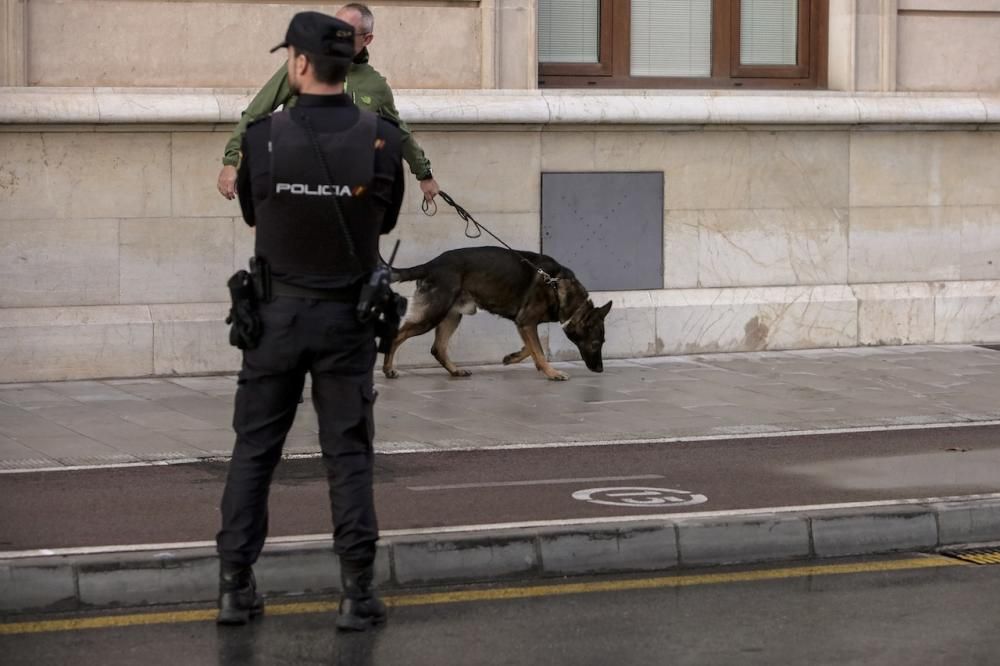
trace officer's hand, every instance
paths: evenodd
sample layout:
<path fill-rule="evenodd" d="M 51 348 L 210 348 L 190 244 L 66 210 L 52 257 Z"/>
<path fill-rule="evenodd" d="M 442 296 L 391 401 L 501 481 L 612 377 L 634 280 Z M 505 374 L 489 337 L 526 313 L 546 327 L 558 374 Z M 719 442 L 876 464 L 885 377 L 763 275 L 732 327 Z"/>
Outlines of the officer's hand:
<path fill-rule="evenodd" d="M 419 181 L 420 187 L 423 193 L 425 200 L 431 201 L 439 194 L 440 189 L 435 179 L 433 177 L 428 179 Z"/>
<path fill-rule="evenodd" d="M 236 194 L 236 190 L 237 170 L 235 166 L 227 165 L 221 169 L 218 179 L 217 187 L 219 191 L 226 199 L 231 200 L 235 198 Z"/>

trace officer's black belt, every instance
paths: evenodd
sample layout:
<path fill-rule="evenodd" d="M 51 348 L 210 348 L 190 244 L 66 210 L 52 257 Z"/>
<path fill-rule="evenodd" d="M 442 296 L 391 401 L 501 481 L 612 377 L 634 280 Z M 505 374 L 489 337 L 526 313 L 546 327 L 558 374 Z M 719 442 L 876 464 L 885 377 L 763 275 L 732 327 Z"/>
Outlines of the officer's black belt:
<path fill-rule="evenodd" d="M 355 286 L 327 289 L 308 288 L 272 280 L 272 295 L 277 296 L 351 303 L 356 303 L 359 296 L 359 288 Z"/>

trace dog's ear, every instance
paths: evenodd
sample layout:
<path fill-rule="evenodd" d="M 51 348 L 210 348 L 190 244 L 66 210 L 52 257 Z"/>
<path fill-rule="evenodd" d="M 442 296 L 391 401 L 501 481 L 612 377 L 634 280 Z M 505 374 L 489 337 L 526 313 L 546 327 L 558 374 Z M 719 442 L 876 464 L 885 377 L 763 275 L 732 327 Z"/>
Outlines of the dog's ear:
<path fill-rule="evenodd" d="M 612 306 L 612 301 L 609 300 L 608 302 L 599 308 L 595 311 L 600 318 L 605 319 L 609 312 Z"/>

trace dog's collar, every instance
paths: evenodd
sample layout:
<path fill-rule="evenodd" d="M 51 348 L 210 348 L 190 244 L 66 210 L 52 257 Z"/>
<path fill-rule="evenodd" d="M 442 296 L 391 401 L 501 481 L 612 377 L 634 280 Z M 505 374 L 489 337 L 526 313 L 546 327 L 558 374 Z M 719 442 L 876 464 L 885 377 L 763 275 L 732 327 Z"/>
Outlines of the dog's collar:
<path fill-rule="evenodd" d="M 565 330 L 574 320 L 577 316 L 587 305 L 586 301 L 574 311 L 566 321 L 560 323 L 561 327 Z"/>

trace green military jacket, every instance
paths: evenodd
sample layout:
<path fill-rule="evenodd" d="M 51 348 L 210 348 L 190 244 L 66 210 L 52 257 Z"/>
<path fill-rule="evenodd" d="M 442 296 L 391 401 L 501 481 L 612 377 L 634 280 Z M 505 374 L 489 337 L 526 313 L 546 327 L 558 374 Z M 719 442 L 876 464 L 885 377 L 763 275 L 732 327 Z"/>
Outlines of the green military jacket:
<path fill-rule="evenodd" d="M 355 59 L 348 73 L 345 85 L 345 91 L 359 108 L 371 111 L 397 124 L 402 132 L 403 157 L 409 165 L 411 172 L 420 180 L 431 177 L 431 166 L 423 151 L 413 138 L 408 127 L 400 118 L 395 105 L 392 91 L 384 77 L 368 64 L 368 50 L 363 50 Z M 288 85 L 287 67 L 278 70 L 258 93 L 243 112 L 235 129 L 225 148 L 223 165 L 239 166 L 241 145 L 248 124 L 271 113 L 279 106 L 290 108 L 296 104 L 297 98 Z"/>

